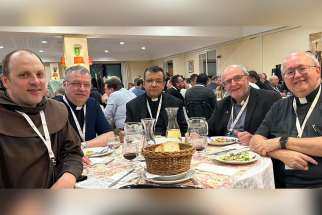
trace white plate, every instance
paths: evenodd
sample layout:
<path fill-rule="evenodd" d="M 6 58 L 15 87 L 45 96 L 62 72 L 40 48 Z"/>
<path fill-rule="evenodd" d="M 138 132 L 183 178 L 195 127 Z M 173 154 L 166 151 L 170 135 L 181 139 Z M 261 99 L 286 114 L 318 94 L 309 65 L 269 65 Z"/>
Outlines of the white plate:
<path fill-rule="evenodd" d="M 222 146 L 238 143 L 239 141 L 239 139 L 234 137 L 224 136 L 213 136 L 215 137 L 210 137 L 209 143 L 207 144 L 217 146 Z"/>
<path fill-rule="evenodd" d="M 223 160 L 221 159 L 222 157 L 231 153 L 232 153 L 234 152 L 229 152 L 224 154 L 216 155 L 212 157 L 211 158 L 219 162 L 227 164 L 236 164 L 238 165 L 243 164 L 247 164 L 252 163 L 258 160 L 259 159 L 259 155 L 253 152 L 249 151 L 247 151 L 252 157 L 253 158 L 247 161 L 231 160 Z"/>
<path fill-rule="evenodd" d="M 143 178 L 147 181 L 154 183 L 161 184 L 175 184 L 183 182 L 188 180 L 191 179 L 194 173 L 194 170 L 190 170 L 186 172 L 185 171 L 184 177 L 178 179 L 172 180 L 163 180 L 165 179 L 163 177 L 161 181 L 159 177 L 160 176 L 152 178 L 148 178 L 146 175 L 146 173 L 143 174 Z M 178 175 L 180 175 L 179 173 Z M 169 177 L 168 175 L 167 177 Z"/>
<path fill-rule="evenodd" d="M 174 175 L 159 175 L 148 173 L 145 169 L 144 175 L 145 173 L 145 178 L 147 178 L 159 181 L 172 181 L 181 179 L 185 177 L 187 173 L 187 172 L 188 171 L 184 172 Z"/>
<path fill-rule="evenodd" d="M 97 157 L 104 156 L 110 154 L 115 150 L 109 147 L 94 147 L 92 148 L 87 148 L 83 150 L 85 156 L 90 157 Z"/>

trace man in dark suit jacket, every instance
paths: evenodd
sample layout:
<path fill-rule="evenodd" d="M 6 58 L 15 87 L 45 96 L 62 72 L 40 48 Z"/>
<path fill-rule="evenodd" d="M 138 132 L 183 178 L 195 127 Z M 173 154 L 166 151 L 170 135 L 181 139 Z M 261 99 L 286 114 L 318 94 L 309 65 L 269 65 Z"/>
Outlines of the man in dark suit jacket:
<path fill-rule="evenodd" d="M 199 76 L 198 74 L 196 85 L 189 89 L 187 91 L 185 95 L 185 103 L 187 111 L 188 116 L 191 117 L 204 117 L 207 119 L 209 119 L 216 106 L 216 96 L 214 92 L 209 88 L 206 87 L 208 79 L 208 76 L 205 74 L 200 74 Z"/>
<path fill-rule="evenodd" d="M 228 92 L 229 96 L 218 102 L 216 108 L 208 122 L 209 126 L 209 136 L 218 136 L 227 135 L 227 133 L 233 134 L 238 137 L 243 144 L 248 144 L 253 134 L 254 134 L 272 105 L 273 103 L 281 98 L 279 94 L 273 91 L 255 89 L 249 86 L 248 74 L 245 67 L 238 65 L 231 65 L 226 68 L 223 73 L 222 78 L 225 89 Z"/>
<path fill-rule="evenodd" d="M 177 120 L 181 132 L 181 136 L 185 134 L 187 130 L 187 124 L 184 116 L 183 109 L 183 102 L 175 97 L 165 93 L 162 93 L 165 83 L 165 77 L 162 68 L 155 66 L 146 69 L 144 75 L 144 86 L 146 93 L 134 99 L 127 103 L 126 108 L 126 122 L 139 122 L 145 118 L 152 118 L 156 119 L 155 129 L 155 133 L 165 136 L 167 128 L 168 120 L 167 113 L 165 109 L 167 107 L 178 107 Z"/>
<path fill-rule="evenodd" d="M 172 87 L 168 89 L 167 90 L 166 92 L 171 95 L 176 97 L 184 102 L 184 98 L 180 92 L 180 90 L 184 88 L 185 86 L 183 78 L 181 75 L 176 75 L 172 77 L 171 80 Z"/>

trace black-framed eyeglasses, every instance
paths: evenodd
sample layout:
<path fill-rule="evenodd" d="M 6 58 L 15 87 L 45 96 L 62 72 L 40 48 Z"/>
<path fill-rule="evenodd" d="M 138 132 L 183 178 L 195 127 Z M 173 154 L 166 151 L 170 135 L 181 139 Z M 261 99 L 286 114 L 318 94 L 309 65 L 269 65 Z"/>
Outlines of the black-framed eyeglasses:
<path fill-rule="evenodd" d="M 245 75 L 237 75 L 230 79 L 224 80 L 221 82 L 225 85 L 223 86 L 228 86 L 232 84 L 232 81 L 237 82 L 241 81 L 244 76 L 248 76 L 244 74 Z"/>
<path fill-rule="evenodd" d="M 283 73 L 283 75 L 285 78 L 290 79 L 294 78 L 296 71 L 301 74 L 303 75 L 308 73 L 306 72 L 308 72 L 310 68 L 315 68 L 318 66 L 304 65 L 299 65 L 299 66 L 291 68 L 286 69 Z"/>
<path fill-rule="evenodd" d="M 74 81 L 68 81 L 68 82 L 72 87 L 77 88 L 81 88 L 83 86 L 84 89 L 88 89 L 91 88 L 91 84 L 89 83 L 85 83 Z"/>

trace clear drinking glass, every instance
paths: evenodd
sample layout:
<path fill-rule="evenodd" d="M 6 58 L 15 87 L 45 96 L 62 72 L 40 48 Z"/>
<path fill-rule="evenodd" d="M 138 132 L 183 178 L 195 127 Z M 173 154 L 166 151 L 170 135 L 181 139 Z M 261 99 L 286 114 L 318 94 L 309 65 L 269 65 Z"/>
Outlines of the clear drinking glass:
<path fill-rule="evenodd" d="M 191 144 L 196 150 L 196 151 L 201 153 L 202 152 L 206 151 L 208 143 L 207 138 L 208 140 L 208 125 L 206 119 L 201 117 L 193 117 L 189 119 L 188 128 L 187 142 Z"/>
<path fill-rule="evenodd" d="M 107 146 L 112 147 L 110 148 L 117 149 L 120 145 L 120 140 L 119 136 L 116 136 L 109 138 L 107 142 Z"/>
<path fill-rule="evenodd" d="M 143 127 L 141 122 L 126 122 L 124 128 L 125 136 L 125 140 L 123 146 L 123 157 L 129 160 L 132 160 L 138 156 L 142 149 L 144 140 L 143 131 Z"/>

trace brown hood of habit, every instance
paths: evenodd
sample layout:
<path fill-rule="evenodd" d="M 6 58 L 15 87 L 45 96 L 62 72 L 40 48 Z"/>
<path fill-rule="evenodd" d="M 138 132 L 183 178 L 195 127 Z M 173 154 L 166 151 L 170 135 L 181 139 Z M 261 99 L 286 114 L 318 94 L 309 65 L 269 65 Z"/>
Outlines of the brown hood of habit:
<path fill-rule="evenodd" d="M 50 134 L 55 133 L 63 128 L 66 124 L 68 120 L 68 112 L 64 104 L 61 103 L 52 99 L 48 99 L 44 97 L 42 101 L 34 108 L 32 107 L 22 106 L 15 103 L 8 97 L 5 91 L 1 89 L 0 92 L 0 134 L 9 136 L 22 137 L 33 137 L 38 136 L 28 123 L 24 117 L 19 114 L 14 110 L 17 110 L 26 113 L 32 120 L 41 133 L 44 134 L 39 114 L 40 110 L 44 110 L 45 115 L 47 124 L 51 126 L 48 129 Z M 55 116 L 60 116 L 59 118 Z"/>

